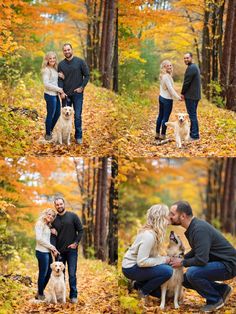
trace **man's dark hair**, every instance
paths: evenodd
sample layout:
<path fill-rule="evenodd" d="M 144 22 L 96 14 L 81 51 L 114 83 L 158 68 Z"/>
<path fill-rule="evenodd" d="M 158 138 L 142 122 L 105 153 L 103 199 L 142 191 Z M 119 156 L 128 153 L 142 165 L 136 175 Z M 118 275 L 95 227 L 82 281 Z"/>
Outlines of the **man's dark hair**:
<path fill-rule="evenodd" d="M 57 200 L 62 200 L 65 205 L 65 201 L 63 197 L 57 196 L 54 198 L 54 204 L 55 204 Z"/>
<path fill-rule="evenodd" d="M 176 210 L 180 213 L 184 213 L 188 216 L 193 216 L 192 208 L 191 208 L 190 204 L 186 201 L 178 201 L 173 204 L 172 205 L 172 206 L 176 205 L 177 206 Z"/>
<path fill-rule="evenodd" d="M 71 49 L 73 49 L 71 44 L 70 43 L 67 43 L 63 44 L 63 50 L 65 46 L 69 45 Z"/>
<path fill-rule="evenodd" d="M 192 59 L 193 55 L 192 52 L 187 52 L 184 54 L 189 54 Z"/>

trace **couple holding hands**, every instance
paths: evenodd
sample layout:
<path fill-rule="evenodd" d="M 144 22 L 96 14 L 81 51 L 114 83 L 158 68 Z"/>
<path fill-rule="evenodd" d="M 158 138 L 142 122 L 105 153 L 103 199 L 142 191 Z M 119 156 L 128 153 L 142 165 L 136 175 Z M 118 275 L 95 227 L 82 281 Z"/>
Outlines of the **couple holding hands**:
<path fill-rule="evenodd" d="M 175 90 L 172 76 L 173 74 L 173 67 L 170 61 L 165 60 L 161 63 L 159 80 L 160 79 L 159 111 L 156 123 L 156 133 L 155 140 L 164 140 L 166 137 L 166 133 L 167 127 L 165 123 L 168 122 L 170 115 L 172 111 L 173 103 L 173 98 L 181 101 L 185 100 L 186 109 L 191 123 L 190 126 L 190 141 L 194 141 L 199 139 L 199 129 L 197 115 L 197 111 L 198 103 L 201 98 L 201 83 L 200 72 L 198 66 L 193 62 L 193 58 L 192 53 L 189 52 L 184 55 L 184 61 L 187 66 L 187 68 L 184 76 L 184 80 L 181 93 L 181 97 Z"/>
<path fill-rule="evenodd" d="M 173 273 L 173 269 L 183 267 L 187 268 L 183 278 L 183 286 L 188 289 L 192 289 L 206 299 L 206 303 L 202 310 L 207 313 L 218 309 L 224 306 L 232 292 L 232 288 L 222 281 L 231 279 L 236 276 L 236 251 L 233 246 L 229 243 L 221 233 L 208 223 L 193 216 L 193 212 L 189 203 L 185 201 L 178 201 L 169 208 L 165 205 L 161 204 L 155 205 L 150 208 L 147 213 L 147 221 L 138 234 L 134 242 L 130 247 L 123 258 L 122 269 L 124 276 L 133 281 L 133 287 L 139 291 L 139 295 L 144 298 L 150 295 L 159 298 L 161 297 L 161 286 L 170 279 Z M 170 224 L 180 226 L 186 229 L 185 234 L 191 248 L 189 252 L 182 257 L 171 258 L 168 256 L 160 256 L 159 252 L 165 237 L 167 226 Z"/>

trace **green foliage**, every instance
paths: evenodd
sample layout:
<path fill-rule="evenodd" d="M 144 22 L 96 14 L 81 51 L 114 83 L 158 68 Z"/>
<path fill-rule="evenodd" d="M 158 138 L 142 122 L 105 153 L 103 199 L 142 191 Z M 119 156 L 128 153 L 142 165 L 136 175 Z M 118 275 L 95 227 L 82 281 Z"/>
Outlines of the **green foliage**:
<path fill-rule="evenodd" d="M 122 94 L 125 89 L 129 93 L 136 95 L 137 91 L 141 91 L 147 89 L 150 84 L 158 78 L 159 70 L 159 66 L 160 58 L 156 52 L 156 48 L 154 42 L 151 40 L 147 40 L 142 43 L 140 57 L 142 59 L 146 62 L 141 62 L 140 60 L 132 59 L 127 61 L 123 64 L 120 65 L 119 74 L 119 83 L 121 88 Z"/>
<path fill-rule="evenodd" d="M 0 58 L 0 75 L 1 79 L 3 82 L 11 87 L 16 86 L 21 77 L 22 73 L 22 65 L 21 60 L 19 55 L 13 55 L 15 54 L 11 55 L 8 55 L 5 57 Z"/>
<path fill-rule="evenodd" d="M 213 103 L 217 105 L 217 107 L 223 108 L 225 107 L 224 98 L 222 96 L 222 88 L 219 82 L 215 81 L 211 81 L 211 84 L 210 82 L 209 87 L 211 91 L 211 99 Z"/>
<path fill-rule="evenodd" d="M 140 309 L 139 302 L 139 300 L 133 297 L 129 296 L 121 296 L 120 299 L 120 308 L 124 311 L 126 311 L 122 313 L 136 314 L 140 314 L 143 313 L 142 309 Z"/>

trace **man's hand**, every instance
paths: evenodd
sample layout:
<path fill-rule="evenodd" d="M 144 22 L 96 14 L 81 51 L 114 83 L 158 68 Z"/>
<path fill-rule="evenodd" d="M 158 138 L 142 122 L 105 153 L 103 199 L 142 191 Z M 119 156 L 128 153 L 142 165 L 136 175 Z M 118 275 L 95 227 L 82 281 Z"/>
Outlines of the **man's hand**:
<path fill-rule="evenodd" d="M 169 264 L 174 268 L 178 268 L 183 266 L 182 263 L 182 258 L 172 258 Z"/>
<path fill-rule="evenodd" d="M 53 229 L 49 229 L 51 230 L 51 234 L 52 234 L 56 236 L 58 235 L 57 230 L 55 228 L 51 228 Z"/>
<path fill-rule="evenodd" d="M 84 88 L 82 87 L 80 87 L 76 89 L 75 88 L 74 92 L 81 93 L 82 93 Z"/>
<path fill-rule="evenodd" d="M 78 246 L 78 244 L 77 243 L 73 243 L 69 245 L 68 248 L 76 249 Z"/>
<path fill-rule="evenodd" d="M 181 100 L 184 100 L 184 95 L 181 94 Z"/>

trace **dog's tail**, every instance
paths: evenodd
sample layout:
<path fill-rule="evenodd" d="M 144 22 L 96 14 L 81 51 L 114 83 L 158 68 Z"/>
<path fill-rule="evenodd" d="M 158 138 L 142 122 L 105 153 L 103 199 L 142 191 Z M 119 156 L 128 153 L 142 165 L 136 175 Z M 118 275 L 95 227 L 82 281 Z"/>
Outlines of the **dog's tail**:
<path fill-rule="evenodd" d="M 166 126 L 175 127 L 175 122 L 166 122 L 165 124 Z"/>

